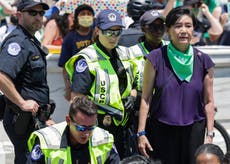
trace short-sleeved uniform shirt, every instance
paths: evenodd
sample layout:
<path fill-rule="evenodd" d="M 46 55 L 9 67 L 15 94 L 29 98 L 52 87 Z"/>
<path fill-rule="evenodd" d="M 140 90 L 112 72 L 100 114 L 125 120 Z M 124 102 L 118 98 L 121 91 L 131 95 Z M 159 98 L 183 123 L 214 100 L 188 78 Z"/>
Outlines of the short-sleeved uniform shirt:
<path fill-rule="evenodd" d="M 164 86 L 161 92 L 161 96 L 156 100 L 161 102 L 156 106 L 152 104 L 151 108 L 152 116 L 159 121 L 171 125 L 180 125 L 178 126 L 189 125 L 193 123 L 193 122 L 201 120 L 205 118 L 204 109 L 204 97 L 203 93 L 204 87 L 204 83 L 203 85 L 204 78 L 208 71 L 206 71 L 215 65 L 209 56 L 195 48 L 194 49 L 194 59 L 193 74 L 190 82 L 183 81 L 179 80 L 173 71 L 171 65 L 167 56 L 167 46 L 163 46 L 162 48 L 151 51 L 146 57 L 152 64 L 156 71 L 156 75 L 154 84 L 154 88 L 159 89 Z M 169 82 L 165 85 L 163 84 L 167 81 Z"/>
<path fill-rule="evenodd" d="M 47 65 L 45 57 L 46 53 L 39 48 L 40 44 L 38 40 L 27 32 L 23 27 L 19 25 L 15 30 L 11 32 L 2 45 L 0 52 L 0 71 L 8 75 L 12 80 L 17 90 L 21 96 L 25 99 L 32 99 L 36 101 L 40 104 L 47 104 L 49 101 L 49 90 L 47 82 L 47 76 L 46 65 Z"/>
<path fill-rule="evenodd" d="M 82 49 L 86 47 L 92 43 L 92 38 L 93 30 L 92 30 L 87 34 L 89 35 L 82 35 L 77 32 L 73 30 L 72 30 L 65 36 L 63 41 L 62 46 L 61 52 L 58 64 L 58 66 L 63 67 L 66 62 L 74 55 Z"/>

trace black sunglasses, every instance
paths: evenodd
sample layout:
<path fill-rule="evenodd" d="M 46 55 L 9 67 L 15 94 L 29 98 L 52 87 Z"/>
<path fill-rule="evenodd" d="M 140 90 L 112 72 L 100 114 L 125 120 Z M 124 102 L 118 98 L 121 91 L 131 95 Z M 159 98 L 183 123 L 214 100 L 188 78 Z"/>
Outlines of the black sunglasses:
<path fill-rule="evenodd" d="M 104 35 L 108 37 L 112 37 L 113 36 L 118 37 L 120 34 L 121 36 L 122 30 L 123 29 L 115 30 L 108 29 L 106 30 L 101 30 L 103 35 Z"/>
<path fill-rule="evenodd" d="M 41 10 L 43 11 L 29 10 L 24 10 L 21 12 L 28 12 L 30 16 L 36 16 L 38 13 L 40 16 L 44 16 L 45 12 L 46 11 Z"/>

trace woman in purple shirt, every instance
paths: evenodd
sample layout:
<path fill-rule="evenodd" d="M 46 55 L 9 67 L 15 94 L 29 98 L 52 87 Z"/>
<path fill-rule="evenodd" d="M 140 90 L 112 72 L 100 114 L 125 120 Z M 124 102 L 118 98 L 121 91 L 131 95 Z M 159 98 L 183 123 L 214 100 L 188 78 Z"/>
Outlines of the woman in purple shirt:
<path fill-rule="evenodd" d="M 141 154 L 149 158 L 159 159 L 165 164 L 192 164 L 194 159 L 194 152 L 203 142 L 211 143 L 214 136 L 213 132 L 214 118 L 213 80 L 214 68 L 214 64 L 208 55 L 191 46 L 190 43 L 195 24 L 195 18 L 190 9 L 182 7 L 178 7 L 171 10 L 166 19 L 166 25 L 168 34 L 171 40 L 169 45 L 163 47 L 152 51 L 146 58 L 146 62 L 144 72 L 144 78 L 138 128 L 138 144 Z M 145 132 L 148 113 L 151 115 L 151 130 Z M 207 133 L 205 136 L 205 125 L 207 129 Z M 153 88 L 155 88 L 155 94 L 153 95 Z"/>

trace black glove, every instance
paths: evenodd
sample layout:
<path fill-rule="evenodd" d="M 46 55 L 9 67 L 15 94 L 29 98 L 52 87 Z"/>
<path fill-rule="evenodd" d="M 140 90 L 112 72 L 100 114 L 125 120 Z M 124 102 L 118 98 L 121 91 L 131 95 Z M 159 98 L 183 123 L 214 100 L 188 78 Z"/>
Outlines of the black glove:
<path fill-rule="evenodd" d="M 129 96 L 123 99 L 125 100 L 122 102 L 124 102 L 124 106 L 125 110 L 129 110 L 132 111 L 134 109 L 136 97 L 132 96 Z"/>

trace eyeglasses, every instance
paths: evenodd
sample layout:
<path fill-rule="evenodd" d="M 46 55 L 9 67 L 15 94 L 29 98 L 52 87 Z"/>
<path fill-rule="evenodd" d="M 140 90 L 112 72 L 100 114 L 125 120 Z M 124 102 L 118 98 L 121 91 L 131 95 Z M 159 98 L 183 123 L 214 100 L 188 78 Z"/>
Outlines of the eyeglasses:
<path fill-rule="evenodd" d="M 109 37 L 113 37 L 111 36 L 119 37 L 117 36 L 121 35 L 122 31 L 122 29 L 116 30 L 107 29 L 109 30 L 101 30 L 103 35 Z"/>
<path fill-rule="evenodd" d="M 158 24 L 154 23 L 150 23 L 152 24 L 147 25 L 147 28 L 152 31 L 157 31 L 159 30 L 164 31 L 165 29 L 165 24 L 163 23 Z"/>
<path fill-rule="evenodd" d="M 88 131 L 93 131 L 97 126 L 97 124 L 92 126 L 86 126 L 80 125 L 73 121 L 72 117 L 71 120 L 77 131 L 83 132 Z"/>
<path fill-rule="evenodd" d="M 29 12 L 27 13 L 31 16 L 36 16 L 38 13 L 40 16 L 44 16 L 45 12 L 46 11 L 41 10 L 43 11 L 29 10 L 24 10 L 21 12 Z"/>
<path fill-rule="evenodd" d="M 96 127 L 97 125 L 92 126 L 88 126 L 78 125 L 77 123 L 73 122 L 72 122 L 75 127 L 77 131 L 83 132 L 88 131 L 93 131 Z"/>

